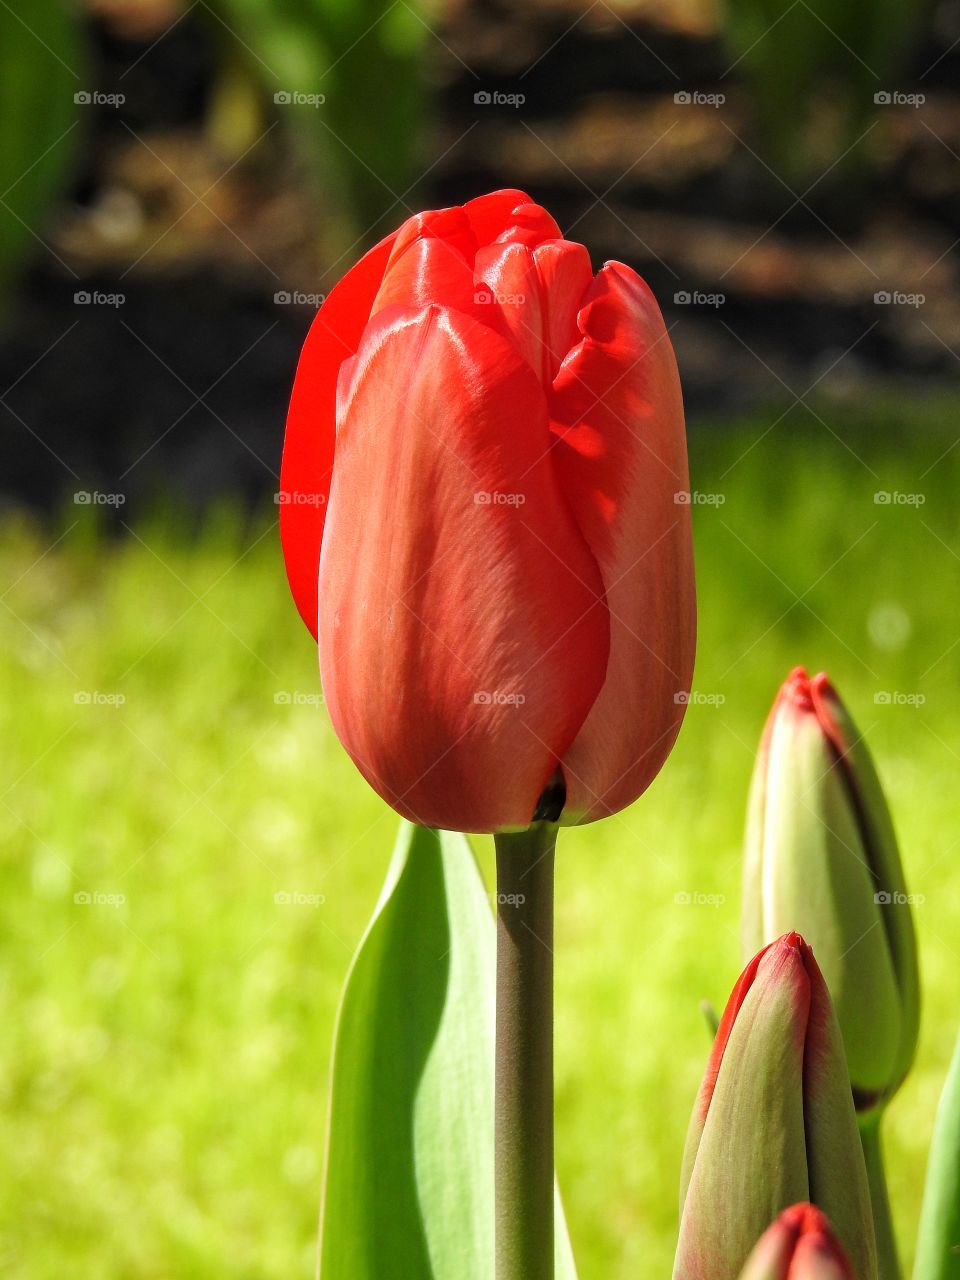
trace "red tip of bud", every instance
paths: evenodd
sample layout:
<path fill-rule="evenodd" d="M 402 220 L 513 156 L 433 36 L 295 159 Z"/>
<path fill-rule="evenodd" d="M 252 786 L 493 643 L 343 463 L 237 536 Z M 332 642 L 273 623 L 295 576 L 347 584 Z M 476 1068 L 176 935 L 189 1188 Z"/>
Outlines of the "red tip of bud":
<path fill-rule="evenodd" d="M 811 691 L 811 683 L 806 670 L 803 666 L 798 666 L 792 670 L 784 683 L 781 693 L 782 700 L 790 702 L 797 710 L 807 712 L 813 711 L 814 707 Z"/>
<path fill-rule="evenodd" d="M 839 1274 L 853 1280 L 853 1272 L 848 1256 L 837 1238 L 829 1219 L 814 1205 L 807 1203 L 798 1203 L 783 1211 L 769 1231 L 768 1237 L 779 1237 L 792 1265 L 788 1276 L 807 1277 L 810 1273 L 807 1268 L 812 1262 L 828 1259 L 835 1264 Z"/>
<path fill-rule="evenodd" d="M 820 672 L 810 683 L 810 691 L 813 707 L 822 730 L 841 759 L 845 756 L 847 748 L 836 714 L 836 708 L 842 705 L 839 698 L 826 673 Z"/>
<path fill-rule="evenodd" d="M 701 1119 L 705 1119 L 712 1099 L 724 1054 L 740 1009 L 757 976 L 758 969 L 768 952 L 782 952 L 787 949 L 798 952 L 803 967 L 809 974 L 812 968 L 818 981 L 822 981 L 811 949 L 799 933 L 794 931 L 783 935 L 760 950 L 744 968 L 733 990 L 723 1013 L 714 1042 L 698 1098 Z"/>

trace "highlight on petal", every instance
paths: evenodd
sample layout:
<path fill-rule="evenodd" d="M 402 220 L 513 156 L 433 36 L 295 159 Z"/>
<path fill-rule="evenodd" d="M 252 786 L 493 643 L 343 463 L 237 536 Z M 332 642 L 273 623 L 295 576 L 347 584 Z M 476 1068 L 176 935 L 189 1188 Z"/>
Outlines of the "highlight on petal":
<path fill-rule="evenodd" d="M 584 536 L 600 567 L 611 624 L 610 659 L 605 687 L 564 760 L 570 821 L 588 821 L 615 812 L 637 798 L 655 776 L 676 739 L 688 698 L 695 646 L 695 599 L 684 417 L 675 357 L 656 302 L 644 282 L 622 263 L 607 263 L 588 290 L 577 322 L 583 338 L 560 366 L 550 400 L 556 442 L 554 456 L 560 480 Z"/>
<path fill-rule="evenodd" d="M 512 346 L 491 329 L 455 311 L 432 307 L 421 310 L 389 309 L 372 321 L 356 358 L 344 367 L 339 388 L 337 459 L 319 572 L 324 606 L 320 632 L 321 672 L 326 700 L 337 733 L 367 779 L 394 808 L 423 825 L 487 832 L 527 824 L 544 789 L 600 690 L 607 663 L 608 621 L 597 566 L 558 487 L 550 456 L 546 399 L 539 382 Z"/>

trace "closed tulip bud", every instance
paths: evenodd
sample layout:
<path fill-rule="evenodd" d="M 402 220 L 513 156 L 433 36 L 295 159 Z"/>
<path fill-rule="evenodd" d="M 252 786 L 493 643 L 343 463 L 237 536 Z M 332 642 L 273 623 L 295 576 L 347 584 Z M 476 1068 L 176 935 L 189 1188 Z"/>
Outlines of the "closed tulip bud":
<path fill-rule="evenodd" d="M 790 933 L 765 948 L 746 966 L 725 1009 L 690 1123 L 681 1178 L 681 1224 L 673 1280 L 735 1280 L 764 1230 L 787 1206 L 808 1200 L 828 1215 L 852 1263 L 856 1280 L 876 1280 L 877 1264 L 869 1191 L 839 1030 L 826 987 L 811 950 L 797 933 Z"/>
<path fill-rule="evenodd" d="M 856 1280 L 845 1251 L 834 1233 L 830 1222 L 822 1212 L 809 1203 L 795 1204 L 783 1212 L 762 1236 L 741 1274 L 740 1280 Z"/>
<path fill-rule="evenodd" d="M 364 776 L 396 810 L 423 825 L 479 832 L 515 831 L 537 818 L 574 824 L 610 814 L 632 802 L 655 776 L 675 741 L 687 700 L 694 653 L 695 612 L 687 463 L 682 404 L 675 359 L 658 306 L 644 282 L 625 265 L 611 261 L 594 275 L 585 247 L 565 240 L 551 216 L 519 191 L 498 191 L 458 207 L 418 214 L 369 252 L 330 293 L 306 338 L 291 399 L 278 497 L 285 564 L 297 606 L 318 642 L 323 690 L 334 728 Z"/>
<path fill-rule="evenodd" d="M 743 945 L 745 957 L 789 928 L 799 930 L 814 949 L 830 991 L 842 1033 L 858 1112 L 864 1120 L 898 1088 L 914 1056 L 918 1036 L 919 996 L 916 946 L 911 912 L 889 810 L 867 748 L 825 674 L 810 678 L 798 667 L 782 686 L 767 723 L 753 776 L 747 828 L 743 904 Z"/>

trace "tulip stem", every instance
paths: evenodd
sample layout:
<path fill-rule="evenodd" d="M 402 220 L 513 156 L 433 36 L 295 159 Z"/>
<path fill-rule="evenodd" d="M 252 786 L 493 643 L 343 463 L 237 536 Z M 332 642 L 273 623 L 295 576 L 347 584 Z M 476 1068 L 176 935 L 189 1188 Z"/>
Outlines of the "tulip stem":
<path fill-rule="evenodd" d="M 871 1197 L 877 1246 L 879 1280 L 901 1280 L 901 1271 L 897 1251 L 884 1169 L 880 1131 L 880 1114 L 862 1125 L 860 1130 Z"/>
<path fill-rule="evenodd" d="M 495 1184 L 496 1280 L 554 1280 L 553 926 L 554 859 L 557 825 L 540 821 L 521 833 L 496 835 L 497 905 L 496 1069 L 495 1074 Z"/>

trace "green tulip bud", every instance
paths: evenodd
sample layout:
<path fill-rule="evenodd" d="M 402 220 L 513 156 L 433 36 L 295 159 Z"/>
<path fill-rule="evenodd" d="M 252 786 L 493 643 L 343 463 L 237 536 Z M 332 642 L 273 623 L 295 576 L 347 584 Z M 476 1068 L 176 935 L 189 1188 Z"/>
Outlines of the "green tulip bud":
<path fill-rule="evenodd" d="M 798 667 L 782 686 L 765 728 L 752 782 L 746 842 L 743 905 L 743 949 L 746 957 L 788 929 L 800 931 L 813 948 L 826 980 L 842 1032 L 857 1112 L 867 1122 L 899 1087 L 913 1059 L 918 1036 L 919 994 L 916 946 L 913 921 L 890 814 L 870 755 L 851 719 L 824 673 L 811 679 Z"/>
<path fill-rule="evenodd" d="M 729 1000 L 716 1037 L 688 1131 L 681 1182 L 681 1224 L 673 1280 L 736 1280 L 761 1234 L 784 1209 L 799 1202 L 812 1202 L 828 1216 L 859 1280 L 877 1280 L 877 1260 L 869 1189 L 839 1030 L 829 994 L 810 947 L 794 932 L 765 947 L 746 967 Z"/>

